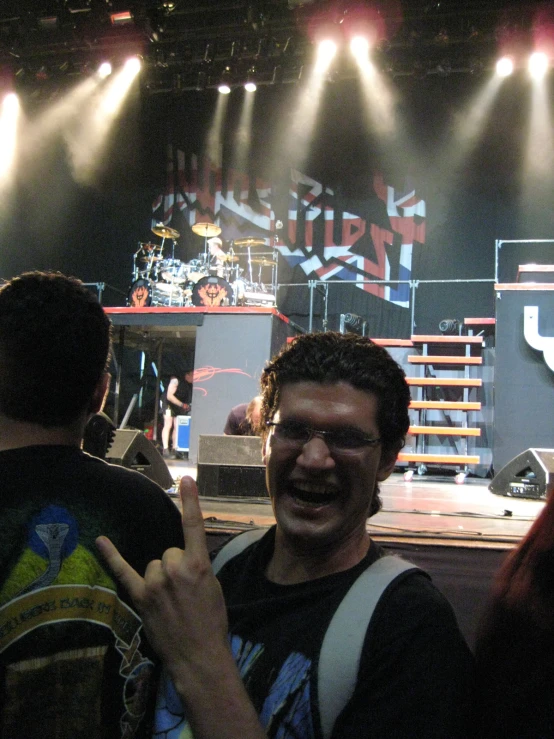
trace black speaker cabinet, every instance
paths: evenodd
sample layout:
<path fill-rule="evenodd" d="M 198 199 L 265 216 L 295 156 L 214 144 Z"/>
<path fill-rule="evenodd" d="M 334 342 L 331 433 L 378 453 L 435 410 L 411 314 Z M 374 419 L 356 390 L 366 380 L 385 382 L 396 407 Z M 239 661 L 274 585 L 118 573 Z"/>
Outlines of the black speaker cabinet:
<path fill-rule="evenodd" d="M 546 449 L 530 448 L 515 457 L 500 470 L 489 485 L 489 489 L 495 494 L 513 497 L 536 499 L 546 499 L 554 486 L 554 449 Z"/>
<path fill-rule="evenodd" d="M 265 467 L 262 461 L 262 443 L 260 437 L 215 435 L 199 435 L 198 447 L 197 483 L 199 495 L 219 497 L 267 497 L 265 481 Z"/>
<path fill-rule="evenodd" d="M 115 464 L 140 472 L 166 490 L 173 486 L 174 481 L 163 458 L 154 445 L 141 431 L 130 429 L 120 429 L 115 431 L 115 437 L 106 454 L 106 461 Z"/>

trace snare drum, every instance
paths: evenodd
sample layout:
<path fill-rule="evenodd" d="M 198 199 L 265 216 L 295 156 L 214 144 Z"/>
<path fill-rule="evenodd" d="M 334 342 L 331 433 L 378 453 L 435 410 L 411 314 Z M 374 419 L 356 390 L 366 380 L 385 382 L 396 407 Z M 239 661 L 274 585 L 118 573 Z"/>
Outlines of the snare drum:
<path fill-rule="evenodd" d="M 195 284 L 192 293 L 192 302 L 194 306 L 228 306 L 233 304 L 233 291 L 231 286 L 228 282 L 221 278 L 208 276 L 201 279 Z"/>
<path fill-rule="evenodd" d="M 152 299 L 152 286 L 150 280 L 142 278 L 133 282 L 130 288 L 127 301 L 129 306 L 137 308 L 147 307 L 151 305 Z"/>

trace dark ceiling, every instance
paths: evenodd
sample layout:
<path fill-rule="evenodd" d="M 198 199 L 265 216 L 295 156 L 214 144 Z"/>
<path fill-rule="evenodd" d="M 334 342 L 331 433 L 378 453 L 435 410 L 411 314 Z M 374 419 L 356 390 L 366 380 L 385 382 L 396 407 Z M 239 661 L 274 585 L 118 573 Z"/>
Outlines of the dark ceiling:
<path fill-rule="evenodd" d="M 136 52 L 143 57 L 145 69 L 141 76 L 144 90 L 151 95 L 215 86 L 226 68 L 236 84 L 242 83 L 250 70 L 259 84 L 297 82 L 312 58 L 312 48 L 321 26 L 345 37 L 355 29 L 376 28 L 374 60 L 379 67 L 393 76 L 474 73 L 490 66 L 500 47 L 529 50 L 537 25 L 554 39 L 554 14 L 550 9 L 553 3 L 501 2 L 490 0 L 383 0 L 372 3 L 340 0 L 0 0 L 0 70 L 2 77 L 37 94 L 57 88 L 94 68 L 106 58 L 116 61 Z M 333 68 L 337 78 L 355 73 L 346 53 Z"/>

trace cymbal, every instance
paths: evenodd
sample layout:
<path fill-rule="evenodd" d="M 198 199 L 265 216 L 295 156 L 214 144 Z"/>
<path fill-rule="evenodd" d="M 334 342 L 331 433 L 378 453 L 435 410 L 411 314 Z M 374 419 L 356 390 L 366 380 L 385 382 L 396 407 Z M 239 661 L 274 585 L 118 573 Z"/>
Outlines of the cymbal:
<path fill-rule="evenodd" d="M 179 232 L 173 228 L 167 227 L 160 223 L 153 227 L 151 229 L 154 234 L 163 238 L 167 238 L 176 239 L 180 236 Z"/>
<path fill-rule="evenodd" d="M 254 238 L 245 238 L 236 240 L 233 242 L 235 246 L 244 247 L 263 246 L 267 246 L 267 245 L 264 239 Z"/>
<path fill-rule="evenodd" d="M 239 255 L 225 254 L 224 258 L 223 256 L 224 261 L 229 262 L 238 262 L 239 260 Z"/>
<path fill-rule="evenodd" d="M 163 257 L 159 256 L 146 256 L 140 258 L 139 261 L 144 262 L 152 262 L 161 261 Z"/>
<path fill-rule="evenodd" d="M 257 264 L 263 266 L 276 266 L 276 261 L 270 260 L 263 258 L 255 258 L 251 259 L 252 264 Z"/>
<path fill-rule="evenodd" d="M 195 234 L 200 235 L 206 237 L 214 237 L 220 235 L 222 228 L 210 222 L 203 222 L 201 223 L 197 223 L 192 226 L 192 230 Z"/>

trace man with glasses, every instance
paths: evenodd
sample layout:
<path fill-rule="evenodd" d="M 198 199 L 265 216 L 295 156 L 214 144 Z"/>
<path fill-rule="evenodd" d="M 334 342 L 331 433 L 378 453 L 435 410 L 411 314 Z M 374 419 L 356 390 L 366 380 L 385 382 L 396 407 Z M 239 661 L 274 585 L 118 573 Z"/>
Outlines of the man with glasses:
<path fill-rule="evenodd" d="M 406 571 L 385 590 L 368 625 L 355 669 L 355 686 L 327 733 L 322 724 L 323 680 L 341 682 L 341 674 L 322 676 L 319 661 L 328 628 L 350 588 L 383 558 L 383 550 L 370 539 L 365 521 L 381 508 L 377 485 L 391 474 L 408 428 L 409 389 L 402 370 L 384 349 L 365 338 L 331 332 L 300 336 L 267 365 L 262 377 L 265 475 L 277 525 L 224 564 L 218 574 L 221 590 L 210 572 L 200 512 L 191 481 L 183 481 L 182 490 L 186 551 L 171 550 L 144 580 L 129 569 L 105 539 L 98 543 L 114 569 L 131 591 L 161 653 L 195 738 L 260 737 L 399 737 L 471 737 L 472 658 L 458 628 L 452 609 L 420 569 Z M 169 683 L 160 696 L 159 730 L 166 729 L 182 710 Z M 371 579 L 357 606 L 362 623 L 372 587 Z M 333 645 L 339 666 L 347 634 Z"/>

